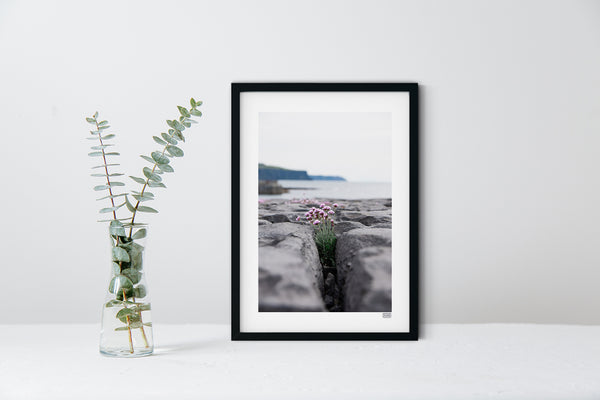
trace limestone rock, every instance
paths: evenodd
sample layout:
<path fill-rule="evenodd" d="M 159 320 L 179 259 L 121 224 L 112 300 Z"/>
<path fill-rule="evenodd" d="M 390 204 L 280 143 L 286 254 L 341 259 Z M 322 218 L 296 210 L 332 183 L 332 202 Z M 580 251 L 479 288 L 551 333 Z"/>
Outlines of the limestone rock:
<path fill-rule="evenodd" d="M 344 289 L 344 311 L 355 312 L 391 312 L 391 248 L 387 247 L 374 247 L 361 248 L 350 261 L 352 268 L 347 271 Z"/>
<path fill-rule="evenodd" d="M 306 225 L 285 222 L 259 226 L 259 311 L 325 311 L 322 295 L 324 290 L 323 277 L 317 249 L 312 238 L 312 228 Z"/>

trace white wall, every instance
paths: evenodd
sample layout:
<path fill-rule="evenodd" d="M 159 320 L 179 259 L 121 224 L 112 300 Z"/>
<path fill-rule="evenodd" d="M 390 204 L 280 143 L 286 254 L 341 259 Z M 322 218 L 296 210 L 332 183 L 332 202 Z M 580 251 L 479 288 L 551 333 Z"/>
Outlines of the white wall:
<path fill-rule="evenodd" d="M 160 193 L 154 205 L 162 212 L 153 218 L 148 268 L 156 322 L 229 322 L 230 295 L 230 82 L 235 81 L 395 81 L 415 81 L 421 83 L 422 191 L 422 317 L 425 322 L 489 322 L 600 323 L 600 61 L 600 1 L 239 1 L 137 2 L 53 2 L 3 1 L 0 5 L 0 123 L 3 139 L 0 149 L 1 170 L 0 283 L 0 322 L 97 322 L 108 278 L 108 246 L 103 226 L 95 222 L 100 205 L 94 201 L 85 117 L 98 109 L 117 131 L 124 172 L 140 170 L 144 162 L 136 156 L 154 149 L 151 138 L 191 95 L 204 100 L 204 116 L 185 142 L 186 156 L 175 163 L 176 173 L 167 177 L 168 190 Z"/>

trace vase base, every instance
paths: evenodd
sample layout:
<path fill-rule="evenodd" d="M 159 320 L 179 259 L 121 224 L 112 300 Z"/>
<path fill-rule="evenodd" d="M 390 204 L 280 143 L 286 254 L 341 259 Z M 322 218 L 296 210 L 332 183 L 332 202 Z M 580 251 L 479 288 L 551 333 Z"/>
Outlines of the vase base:
<path fill-rule="evenodd" d="M 118 350 L 114 350 L 100 349 L 100 354 L 107 357 L 122 358 L 133 358 L 144 357 L 149 356 L 153 354 L 153 349 L 149 348 L 150 349 L 135 349 L 133 353 L 128 350 L 124 350 L 120 349 Z"/>

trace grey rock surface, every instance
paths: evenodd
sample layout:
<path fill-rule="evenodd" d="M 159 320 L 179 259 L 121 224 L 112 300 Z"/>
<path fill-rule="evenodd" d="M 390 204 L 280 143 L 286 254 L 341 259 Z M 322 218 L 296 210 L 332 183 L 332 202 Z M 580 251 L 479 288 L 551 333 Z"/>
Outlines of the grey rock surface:
<path fill-rule="evenodd" d="M 342 287 L 345 285 L 346 274 L 352 265 L 352 260 L 359 250 L 363 248 L 376 246 L 377 247 L 391 247 L 392 233 L 392 229 L 382 228 L 361 228 L 348 231 L 338 237 L 336 248 L 336 258 L 338 273 L 337 279 Z"/>
<path fill-rule="evenodd" d="M 313 236 L 314 228 L 304 221 L 305 213 L 312 207 L 318 208 L 322 201 L 316 200 L 292 200 L 276 199 L 259 202 L 259 311 L 375 311 L 387 312 L 391 310 L 391 235 L 392 213 L 390 199 L 341 200 L 330 199 L 330 205 L 337 202 L 340 206 L 335 210 L 336 258 L 336 268 L 326 272 L 325 280 Z"/>
<path fill-rule="evenodd" d="M 317 249 L 312 238 L 312 228 L 306 225 L 283 222 L 259 226 L 259 311 L 324 311 L 323 293 L 324 289 L 323 277 Z"/>
<path fill-rule="evenodd" d="M 387 247 L 367 247 L 358 251 L 355 256 L 350 259 L 351 269 L 347 272 L 344 290 L 344 311 L 355 312 L 391 312 L 391 248 Z"/>

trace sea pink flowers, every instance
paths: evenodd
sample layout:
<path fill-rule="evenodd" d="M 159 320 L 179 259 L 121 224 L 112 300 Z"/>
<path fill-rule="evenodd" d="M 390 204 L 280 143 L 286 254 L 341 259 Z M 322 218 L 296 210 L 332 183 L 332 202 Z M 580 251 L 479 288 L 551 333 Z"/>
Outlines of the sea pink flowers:
<path fill-rule="evenodd" d="M 303 219 L 301 216 L 297 216 L 296 221 L 300 221 L 304 219 L 312 225 L 319 231 L 324 230 L 332 230 L 335 224 L 333 217 L 335 214 L 334 208 L 335 209 L 340 206 L 336 202 L 330 206 L 331 202 L 321 202 L 319 208 L 312 207 L 305 213 Z"/>

